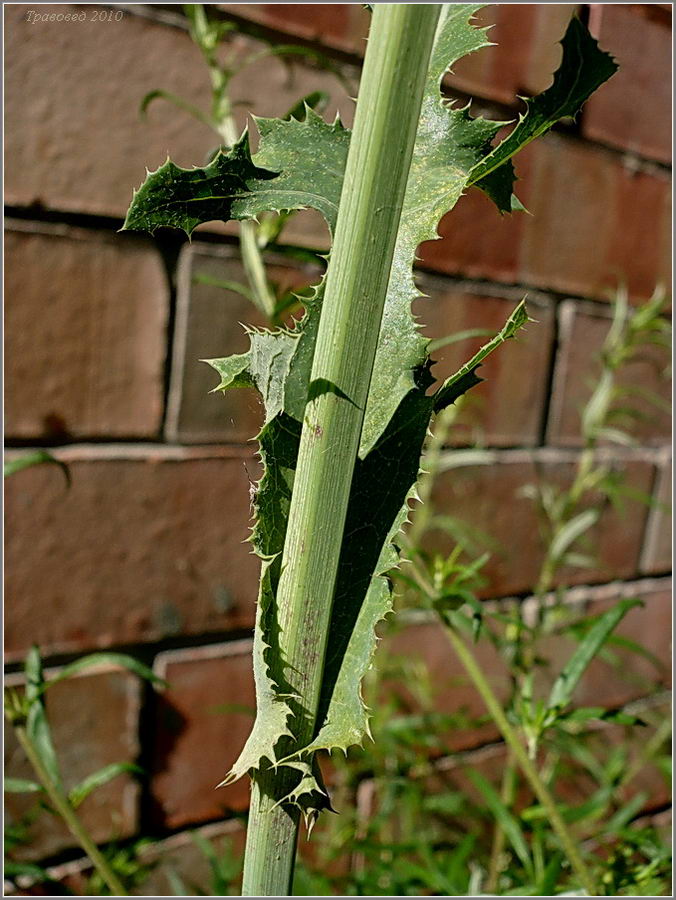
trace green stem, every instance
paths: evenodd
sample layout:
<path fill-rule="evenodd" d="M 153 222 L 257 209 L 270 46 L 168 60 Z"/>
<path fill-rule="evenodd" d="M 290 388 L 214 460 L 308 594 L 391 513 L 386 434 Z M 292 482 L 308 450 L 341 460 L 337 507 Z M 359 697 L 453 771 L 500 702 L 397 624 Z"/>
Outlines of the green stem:
<path fill-rule="evenodd" d="M 280 647 L 290 688 L 298 696 L 301 709 L 292 725 L 298 750 L 314 737 L 337 571 L 348 503 L 389 278 L 433 40 L 440 9 L 438 5 L 382 4 L 375 6 L 349 150 L 304 419 L 276 601 L 280 633 Z M 288 894 L 291 885 L 298 816 L 285 805 L 278 806 L 282 777 L 264 773 L 254 779 L 243 883 L 244 896 L 276 896 Z"/>
<path fill-rule="evenodd" d="M 509 722 L 501 705 L 480 667 L 456 630 L 450 624 L 445 623 L 448 637 L 458 657 L 484 702 L 537 798 L 545 809 L 552 826 L 558 837 L 571 866 L 587 893 L 592 897 L 598 894 L 591 874 L 583 860 L 552 796 L 526 751 L 517 734 Z"/>
<path fill-rule="evenodd" d="M 501 868 L 501 861 L 504 850 L 506 837 L 505 832 L 497 818 L 494 825 L 493 838 L 488 873 L 485 889 L 486 894 L 496 894 Z M 504 769 L 501 790 L 501 801 L 510 810 L 514 802 L 516 787 L 516 768 L 513 754 L 510 750 Z"/>
<path fill-rule="evenodd" d="M 55 809 L 61 817 L 110 890 L 113 896 L 127 896 L 128 894 L 121 882 L 110 867 L 106 859 L 88 833 L 60 788 L 53 781 L 45 768 L 26 731 L 23 726 L 14 725 L 17 738 L 43 787 Z"/>

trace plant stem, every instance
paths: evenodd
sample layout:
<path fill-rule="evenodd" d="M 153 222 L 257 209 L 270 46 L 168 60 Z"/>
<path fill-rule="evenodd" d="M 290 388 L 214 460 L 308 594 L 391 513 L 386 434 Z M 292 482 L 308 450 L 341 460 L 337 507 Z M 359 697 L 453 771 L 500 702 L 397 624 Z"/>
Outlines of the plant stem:
<path fill-rule="evenodd" d="M 16 736 L 55 809 L 59 814 L 110 890 L 113 896 L 127 896 L 127 892 L 96 844 L 89 835 L 67 798 L 59 787 L 55 785 L 35 749 L 24 727 L 19 725 L 14 725 Z"/>
<path fill-rule="evenodd" d="M 516 732 L 510 724 L 500 703 L 481 669 L 463 640 L 452 625 L 446 622 L 446 631 L 450 641 L 458 657 L 484 702 L 537 798 L 541 802 L 558 837 L 571 866 L 587 893 L 591 896 L 597 895 L 596 886 L 589 870 L 583 860 L 552 796 L 527 753 Z"/>
<path fill-rule="evenodd" d="M 349 150 L 306 407 L 276 601 L 280 631 L 280 649 L 291 690 L 297 694 L 302 709 L 291 726 L 299 749 L 314 737 L 335 585 L 348 503 L 389 278 L 433 40 L 440 9 L 438 5 L 382 4 L 375 6 Z M 290 892 L 298 815 L 279 803 L 281 774 L 264 773 L 254 778 L 242 893 L 246 896 L 280 896 Z"/>
<path fill-rule="evenodd" d="M 505 845 L 506 834 L 500 823 L 496 818 L 494 825 L 493 839 L 487 880 L 484 891 L 488 894 L 496 894 L 501 867 L 501 860 Z M 514 756 L 510 749 L 503 773 L 501 789 L 501 799 L 505 806 L 510 810 L 514 802 L 516 786 L 516 770 Z"/>

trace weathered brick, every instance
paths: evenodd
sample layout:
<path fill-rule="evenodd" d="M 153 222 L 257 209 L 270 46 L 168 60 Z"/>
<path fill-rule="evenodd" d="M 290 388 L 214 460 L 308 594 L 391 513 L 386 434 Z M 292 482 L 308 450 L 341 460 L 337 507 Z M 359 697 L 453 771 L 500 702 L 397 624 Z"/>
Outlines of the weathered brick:
<path fill-rule="evenodd" d="M 164 101 L 155 101 L 144 123 L 139 116 L 139 103 L 149 91 L 161 87 L 204 109 L 209 109 L 210 90 L 207 70 L 199 52 L 182 29 L 168 26 L 125 10 L 121 22 L 95 23 L 87 6 L 43 6 L 39 12 L 88 11 L 87 22 L 28 22 L 24 5 L 8 8 L 5 20 L 6 71 L 5 120 L 8 140 L 6 145 L 5 202 L 18 205 L 36 204 L 60 210 L 122 216 L 126 211 L 133 190 L 143 179 L 146 165 L 152 169 L 163 162 L 169 152 L 176 163 L 187 167 L 201 164 L 218 141 L 210 129 Z M 240 73 L 230 82 L 236 117 L 241 126 L 249 109 L 263 116 L 284 114 L 298 99 L 313 90 L 324 89 L 334 98 L 326 114 L 332 117 L 338 108 L 349 121 L 352 104 L 334 74 L 295 64 L 293 78 L 280 60 L 273 57 Z M 260 48 L 262 44 L 237 35 L 234 45 L 242 56 Z"/>
<path fill-rule="evenodd" d="M 670 571 L 672 564 L 672 517 L 671 513 L 672 493 L 671 457 L 662 461 L 657 470 L 655 487 L 653 493 L 655 504 L 650 511 L 645 536 L 645 540 L 641 558 L 641 572 L 645 574 L 658 574 Z"/>
<path fill-rule="evenodd" d="M 626 7 L 616 4 L 597 4 L 591 24 L 601 46 L 615 57 L 620 69 L 609 82 L 592 95 L 585 107 L 582 119 L 582 132 L 586 137 L 636 152 L 666 163 L 671 162 L 671 131 L 670 126 L 672 54 L 671 45 L 671 28 L 636 13 L 636 6 Z"/>
<path fill-rule="evenodd" d="M 466 93 L 490 99 L 508 105 L 515 104 L 517 96 L 536 94 L 545 89 L 551 82 L 553 73 L 559 65 L 561 54 L 559 42 L 571 17 L 577 8 L 575 4 L 493 4 L 482 9 L 476 14 L 475 21 L 478 26 L 490 26 L 488 39 L 498 45 L 467 56 L 454 65 L 449 83 Z"/>
<path fill-rule="evenodd" d="M 234 390 L 224 393 L 210 393 L 219 379 L 213 369 L 198 360 L 245 352 L 250 343 L 242 323 L 261 326 L 267 324 L 251 303 L 238 293 L 195 281 L 200 276 L 243 283 L 246 279 L 241 264 L 232 248 L 195 244 L 182 250 L 178 268 L 177 304 L 173 359 L 166 429 L 168 440 L 181 442 L 248 441 L 256 435 L 263 421 L 261 404 L 255 390 Z M 267 270 L 269 279 L 286 290 L 299 288 L 320 278 L 319 270 L 311 274 L 274 261 Z"/>
<path fill-rule="evenodd" d="M 600 352 L 612 323 L 611 311 L 572 301 L 565 301 L 559 308 L 559 337 L 547 435 L 547 442 L 567 446 L 580 446 L 583 442 L 580 419 L 583 408 L 590 398 L 601 371 Z M 651 403 L 647 397 L 641 394 L 620 397 L 615 402 L 616 407 L 630 407 L 636 409 L 644 418 L 621 420 L 609 423 L 625 430 L 642 444 L 665 444 L 670 438 L 670 416 L 668 410 L 670 395 L 670 382 L 663 372 L 668 365 L 668 353 L 646 344 L 634 360 L 623 366 L 617 376 L 617 387 L 648 392 L 656 397 L 658 403 Z"/>
<path fill-rule="evenodd" d="M 254 476 L 256 463 L 243 451 L 126 446 L 70 447 L 57 455 L 71 467 L 72 487 L 66 491 L 61 473 L 51 466 L 35 467 L 14 475 L 6 484 L 6 521 L 11 524 L 6 547 L 6 648 L 11 657 L 21 654 L 34 641 L 47 653 L 158 639 L 178 634 L 216 632 L 252 626 L 259 564 L 244 541 L 248 532 L 249 511 L 248 482 L 244 461 Z M 59 615 L 36 616 L 35 610 L 59 610 Z"/>
<path fill-rule="evenodd" d="M 165 344 L 170 293 L 161 258 L 149 241 L 96 231 L 9 221 L 5 239 L 6 353 L 6 436 L 22 439 L 101 436 L 110 437 L 150 437 L 158 433 L 162 417 Z"/>
<path fill-rule="evenodd" d="M 243 16 L 252 21 L 296 37 L 319 42 L 325 46 L 359 54 L 364 52 L 370 17 L 368 13 L 360 4 L 255 4 L 219 4 L 220 8 L 237 16 Z"/>
<path fill-rule="evenodd" d="M 463 92 L 507 104 L 514 103 L 518 94 L 539 92 L 548 86 L 560 59 L 559 41 L 571 16 L 578 7 L 573 4 L 557 4 L 550 6 L 531 4 L 501 6 L 496 4 L 477 11 L 473 21 L 478 27 L 491 26 L 488 38 L 497 45 L 466 57 L 456 63 L 448 80 L 449 86 Z M 290 35 L 318 42 L 327 47 L 363 55 L 369 24 L 369 15 L 358 5 L 336 4 L 246 4 L 218 4 L 223 10 Z"/>
<path fill-rule="evenodd" d="M 213 893 L 212 871 L 208 860 L 193 837 L 192 832 L 183 832 L 157 842 L 145 849 L 141 855 L 143 862 L 152 865 L 153 869 L 136 893 L 141 896 L 170 896 L 175 892 L 171 877 L 176 874 L 190 890 L 201 889 L 207 896 Z M 239 859 L 243 856 L 246 832 L 241 822 L 233 820 L 203 826 L 194 833 L 209 843 L 213 848 L 219 857 Z"/>
<path fill-rule="evenodd" d="M 238 757 L 251 728 L 255 706 L 250 640 L 162 653 L 156 659 L 155 672 L 169 682 L 169 689 L 163 692 L 158 705 L 154 730 L 152 792 L 154 824 L 164 827 L 174 828 L 222 816 L 226 811 L 247 809 L 249 799 L 248 779 L 242 779 L 227 787 L 215 789 Z"/>
<path fill-rule="evenodd" d="M 491 356 L 478 371 L 484 382 L 467 395 L 464 411 L 450 433 L 451 443 L 485 443 L 489 445 L 536 445 L 539 441 L 553 334 L 553 310 L 545 301 L 533 298 L 529 303 L 530 314 L 538 321 L 524 329 L 516 340 L 507 343 Z M 420 284 L 430 299 L 420 301 L 416 306 L 425 334 L 436 339 L 476 327 L 497 333 L 515 306 L 515 299 L 508 299 L 504 296 L 472 293 L 465 288 L 428 279 Z M 453 374 L 489 338 L 485 336 L 454 343 L 431 354 L 438 361 L 431 371 L 440 382 Z"/>
<path fill-rule="evenodd" d="M 59 682 L 46 692 L 47 713 L 65 787 L 69 791 L 85 777 L 112 763 L 136 761 L 140 748 L 137 735 L 137 726 L 140 707 L 140 683 L 138 678 L 126 671 L 108 667 Z M 80 805 L 79 814 L 91 835 L 98 841 L 129 837 L 138 831 L 139 784 L 128 775 L 121 775 L 97 789 Z M 14 852 L 15 859 L 39 859 L 75 845 L 75 841 L 59 818 L 44 812 L 30 825 L 28 841 Z M 5 733 L 5 776 L 35 780 L 35 776 L 14 736 L 13 730 L 9 726 Z M 35 795 L 5 794 L 5 810 L 11 821 L 17 821 L 35 806 Z M 20 675 L 8 675 L 5 682 L 9 686 L 20 686 L 23 682 Z M 51 678 L 59 670 L 47 669 L 46 675 Z"/>
<path fill-rule="evenodd" d="M 559 485 L 569 484 L 573 476 L 573 455 L 540 450 L 534 451 L 489 451 L 484 465 L 460 466 L 441 473 L 435 481 L 432 502 L 435 511 L 442 515 L 449 515 L 467 531 L 472 543 L 484 546 L 492 554 L 482 572 L 488 581 L 481 593 L 484 597 L 526 593 L 535 585 L 543 555 L 534 503 L 521 494 L 525 485 L 537 483 L 538 478 Z M 560 574 L 560 582 L 568 584 L 603 581 L 616 577 L 629 578 L 636 575 L 646 513 L 643 504 L 629 500 L 623 513 L 606 505 L 599 521 L 587 534 L 588 550 L 597 561 L 593 569 L 564 570 Z M 607 460 L 623 472 L 628 485 L 641 491 L 649 491 L 653 475 L 652 463 L 619 455 L 607 455 Z M 448 552 L 454 543 L 440 528 L 426 537 L 427 548 Z"/>
<path fill-rule="evenodd" d="M 477 746 L 499 737 L 499 732 L 491 720 L 478 725 L 475 720 L 486 715 L 485 707 L 453 650 L 442 625 L 435 621 L 408 625 L 390 635 L 384 642 L 384 649 L 388 654 L 404 656 L 408 662 L 418 659 L 423 666 L 433 691 L 433 702 L 435 710 L 450 715 L 459 715 L 459 720 L 444 737 L 447 751 L 454 752 Z M 506 668 L 497 651 L 488 641 L 482 640 L 472 650 L 496 693 L 502 701 L 508 697 L 509 681 Z M 396 693 L 415 709 L 417 705 L 405 683 L 398 684 L 390 682 L 384 683 L 384 691 Z"/>
<path fill-rule="evenodd" d="M 526 205 L 532 214 L 524 225 L 519 260 L 519 280 L 565 292 L 607 299 L 607 293 L 619 282 L 625 282 L 633 298 L 650 297 L 660 279 L 663 262 L 663 213 L 670 182 L 665 175 L 630 169 L 612 154 L 553 134 L 534 145 L 534 163 L 528 187 Z"/>

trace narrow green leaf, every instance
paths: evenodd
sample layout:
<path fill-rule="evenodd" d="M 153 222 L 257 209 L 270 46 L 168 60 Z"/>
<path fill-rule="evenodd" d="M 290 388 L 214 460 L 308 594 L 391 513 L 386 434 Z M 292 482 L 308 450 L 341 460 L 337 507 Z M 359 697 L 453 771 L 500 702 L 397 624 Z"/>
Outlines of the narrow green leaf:
<path fill-rule="evenodd" d="M 529 320 L 524 299 L 515 308 L 501 330 L 488 342 L 479 349 L 470 360 L 466 363 L 453 375 L 446 380 L 437 391 L 435 398 L 435 410 L 440 410 L 455 400 L 455 388 L 467 378 L 473 377 L 477 380 L 474 372 L 494 350 L 507 340 L 513 338 L 517 333 Z"/>
<path fill-rule="evenodd" d="M 4 780 L 4 791 L 7 793 L 30 793 L 41 792 L 43 789 L 41 785 L 33 781 L 19 778 L 6 777 Z"/>
<path fill-rule="evenodd" d="M 156 89 L 147 93 L 142 99 L 139 109 L 140 115 L 145 119 L 149 106 L 157 99 L 162 99 L 187 112 L 194 118 L 213 129 L 214 124 L 210 116 L 205 113 L 197 107 L 179 96 L 163 89 Z"/>
<path fill-rule="evenodd" d="M 166 682 L 160 678 L 148 667 L 129 655 L 115 652 L 97 652 L 80 658 L 62 667 L 55 677 L 46 682 L 45 687 L 48 688 L 57 683 L 73 676 L 87 669 L 100 667 L 111 666 L 121 667 L 158 686 L 166 687 Z"/>
<path fill-rule="evenodd" d="M 481 793 L 488 807 L 510 842 L 517 856 L 531 877 L 533 872 L 533 866 L 527 842 L 518 821 L 505 805 L 490 783 L 476 770 L 468 768 L 466 774 L 474 785 Z"/>
<path fill-rule="evenodd" d="M 547 705 L 549 709 L 562 709 L 571 701 L 573 693 L 583 674 L 589 664 L 606 641 L 611 633 L 630 609 L 642 604 L 641 599 L 629 598 L 620 601 L 605 613 L 601 615 L 580 643 L 574 653 L 553 685 Z"/>
<path fill-rule="evenodd" d="M 45 770 L 55 786 L 61 787 L 61 778 L 57 759 L 51 736 L 51 732 L 44 705 L 43 694 L 46 683 L 44 679 L 42 661 L 38 647 L 34 646 L 27 653 L 24 667 L 26 682 L 25 692 L 28 705 L 28 713 L 26 723 L 26 733 L 40 759 Z"/>
<path fill-rule="evenodd" d="M 126 762 L 119 762 L 110 764 L 86 777 L 69 792 L 68 797 L 70 803 L 76 810 L 91 792 L 122 774 L 142 774 L 143 770 L 138 766 L 132 763 Z"/>
<path fill-rule="evenodd" d="M 549 554 L 553 560 L 560 560 L 572 544 L 576 541 L 596 523 L 600 516 L 600 509 L 588 509 L 574 517 L 564 524 L 560 530 L 556 533 L 550 545 Z"/>
<path fill-rule="evenodd" d="M 63 471 L 66 482 L 70 487 L 70 472 L 68 466 L 48 452 L 44 450 L 38 450 L 4 462 L 3 469 L 4 477 L 7 477 L 27 468 L 42 464 L 52 464 L 58 466 Z"/>

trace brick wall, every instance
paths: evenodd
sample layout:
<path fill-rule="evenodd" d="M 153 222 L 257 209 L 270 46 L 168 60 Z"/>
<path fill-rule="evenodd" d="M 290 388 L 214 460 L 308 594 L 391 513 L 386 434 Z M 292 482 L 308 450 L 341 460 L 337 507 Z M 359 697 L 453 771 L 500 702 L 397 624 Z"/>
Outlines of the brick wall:
<path fill-rule="evenodd" d="M 94 648 L 125 648 L 152 664 L 172 685 L 161 697 L 115 669 L 81 676 L 50 695 L 58 745 L 72 780 L 112 760 L 139 759 L 147 772 L 139 784 L 120 781 L 88 800 L 82 811 L 99 839 L 170 831 L 213 821 L 247 805 L 247 785 L 212 790 L 241 748 L 251 720 L 245 713 L 213 715 L 215 705 L 251 705 L 250 643 L 258 564 L 247 548 L 249 478 L 257 471 L 250 439 L 260 421 L 260 404 L 244 392 L 212 396 L 213 376 L 197 359 L 244 349 L 241 321 L 257 321 L 246 300 L 194 281 L 196 273 L 240 281 L 242 275 L 230 227 L 200 227 L 191 245 L 170 234 L 149 238 L 117 234 L 133 188 L 168 153 L 182 166 L 201 163 L 215 142 L 208 130 L 159 101 L 142 122 L 137 111 L 143 95 L 157 86 L 206 106 L 206 73 L 175 9 L 135 6 L 111 22 L 91 22 L 91 7 L 69 7 L 88 21 L 29 23 L 24 5 L 5 7 L 6 101 L 6 438 L 12 454 L 47 445 L 71 467 L 72 487 L 51 466 L 28 469 L 6 482 L 6 660 L 13 673 L 32 641 L 39 644 L 51 668 Z M 533 512 L 518 490 L 543 467 L 552 478 L 565 479 L 578 453 L 577 419 L 609 321 L 609 290 L 622 277 L 636 303 L 669 277 L 670 225 L 670 5 L 581 6 L 601 44 L 618 58 L 622 70 L 586 107 L 576 124 L 560 128 L 518 157 L 523 200 L 534 215 L 499 219 L 485 198 L 472 191 L 440 225 L 445 239 L 421 247 L 421 284 L 430 298 L 417 306 L 431 337 L 471 327 L 497 327 L 527 288 L 538 324 L 485 365 L 486 382 L 473 393 L 472 423 L 454 437 L 461 445 L 478 433 L 490 451 L 489 465 L 453 469 L 438 480 L 435 503 L 490 533 L 499 546 L 487 569 L 486 598 L 529 594 L 541 554 Z M 647 600 L 622 626 L 667 662 L 669 545 L 666 512 L 630 503 L 625 514 L 605 513 L 594 535 L 598 565 L 570 575 L 593 605 L 631 591 Z M 558 61 L 557 42 L 575 5 L 494 6 L 481 14 L 499 46 L 459 64 L 448 89 L 495 116 L 515 110 L 515 95 L 543 89 Z M 323 48 L 356 84 L 368 18 L 359 5 L 220 5 L 241 24 L 240 48 L 256 49 L 255 30 Z M 234 96 L 262 115 L 283 114 L 299 96 L 320 87 L 331 94 L 329 112 L 352 118 L 348 89 L 324 71 L 297 63 L 291 77 L 278 60 L 235 78 Z M 667 418 L 643 424 L 638 448 L 606 450 L 634 488 L 667 501 L 671 491 Z M 423 655 L 438 680 L 457 679 L 435 624 L 418 621 L 394 641 Z M 599 662 L 593 702 L 624 703 L 641 695 L 640 680 L 619 686 Z M 41 826 L 28 855 L 52 856 L 71 844 L 65 831 Z M 289 230 L 289 239 L 316 247 L 327 238 L 315 218 L 301 214 Z M 276 278 L 296 285 L 310 282 L 317 272 L 271 258 Z M 496 737 L 490 730 L 455 736 L 454 749 L 469 749 Z M 469 342 L 445 350 L 436 371 L 441 375 L 472 348 Z M 654 390 L 653 369 L 639 361 L 626 377 Z M 443 695 L 447 709 L 467 703 L 467 690 L 459 685 Z M 25 775 L 21 755 L 8 743 L 9 772 Z M 217 837 L 238 831 L 234 823 L 209 826 Z M 190 856 L 190 846 L 175 835 L 167 844 Z M 499 681 L 497 660 L 484 661 Z"/>

